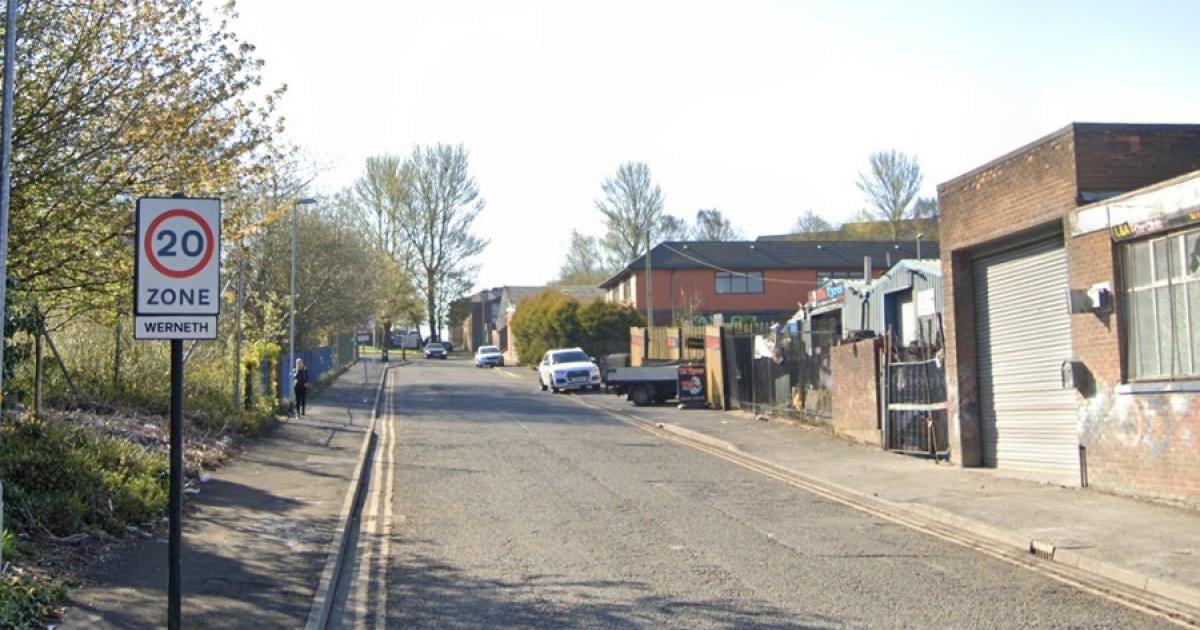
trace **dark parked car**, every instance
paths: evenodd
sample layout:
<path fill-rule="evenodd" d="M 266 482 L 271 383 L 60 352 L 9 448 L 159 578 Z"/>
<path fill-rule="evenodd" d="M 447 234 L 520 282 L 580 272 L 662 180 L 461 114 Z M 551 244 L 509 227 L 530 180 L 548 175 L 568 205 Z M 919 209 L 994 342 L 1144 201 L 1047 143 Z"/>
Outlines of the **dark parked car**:
<path fill-rule="evenodd" d="M 425 358 L 437 358 L 446 359 L 448 354 L 444 345 L 440 342 L 428 342 L 424 348 L 424 354 Z"/>

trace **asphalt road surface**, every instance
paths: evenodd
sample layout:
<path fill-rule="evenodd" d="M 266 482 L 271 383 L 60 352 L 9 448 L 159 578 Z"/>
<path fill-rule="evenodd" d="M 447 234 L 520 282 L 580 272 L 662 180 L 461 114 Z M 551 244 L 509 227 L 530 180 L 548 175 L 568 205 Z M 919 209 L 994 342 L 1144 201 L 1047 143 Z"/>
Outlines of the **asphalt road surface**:
<path fill-rule="evenodd" d="M 334 611 L 332 627 L 535 627 L 985 628 L 1073 627 L 1118 628 L 1173 627 L 1169 623 L 977 552 L 845 507 L 724 460 L 653 436 L 612 416 L 580 404 L 574 397 L 606 395 L 539 393 L 532 371 L 475 369 L 467 357 L 446 360 L 421 360 L 393 371 L 379 426 L 379 443 L 359 532 Z"/>

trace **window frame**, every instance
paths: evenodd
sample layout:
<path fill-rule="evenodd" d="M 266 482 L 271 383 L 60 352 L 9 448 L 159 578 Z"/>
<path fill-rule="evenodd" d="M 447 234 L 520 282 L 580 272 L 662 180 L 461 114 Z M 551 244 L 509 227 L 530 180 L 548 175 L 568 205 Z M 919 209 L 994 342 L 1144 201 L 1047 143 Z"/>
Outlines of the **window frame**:
<path fill-rule="evenodd" d="M 828 280 L 856 280 L 862 278 L 862 270 L 839 270 L 818 270 L 816 274 L 817 287 L 824 285 Z"/>
<path fill-rule="evenodd" d="M 1121 358 L 1125 383 L 1164 383 L 1200 380 L 1200 307 L 1200 265 L 1191 261 L 1200 259 L 1200 226 L 1192 225 L 1117 244 L 1120 282 Z M 1180 358 L 1177 354 L 1163 357 L 1163 348 L 1186 353 L 1179 367 L 1164 367 L 1164 361 L 1173 363 Z M 1160 310 L 1164 295 L 1167 302 L 1165 317 Z M 1175 339 L 1181 332 L 1190 335 L 1186 340 Z M 1154 355 L 1153 364 L 1149 364 L 1147 350 Z M 1186 321 L 1180 323 L 1177 318 L 1181 312 Z M 1147 254 L 1140 263 L 1144 268 L 1139 266 L 1139 254 Z M 1182 305 L 1177 302 L 1177 292 L 1182 295 Z M 1152 346 L 1148 348 L 1144 345 L 1148 341 Z M 1159 259 L 1160 250 L 1166 251 Z M 1170 334 L 1165 338 L 1164 329 Z"/>
<path fill-rule="evenodd" d="M 765 275 L 763 271 L 714 271 L 714 290 L 717 295 L 738 295 L 761 294 L 765 293 Z"/>

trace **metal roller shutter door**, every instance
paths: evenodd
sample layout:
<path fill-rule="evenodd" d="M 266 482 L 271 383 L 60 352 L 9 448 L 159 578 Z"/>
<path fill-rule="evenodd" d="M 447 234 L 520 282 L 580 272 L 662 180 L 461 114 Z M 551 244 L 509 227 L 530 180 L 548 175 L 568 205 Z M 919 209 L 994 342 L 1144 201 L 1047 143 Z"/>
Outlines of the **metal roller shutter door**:
<path fill-rule="evenodd" d="M 1061 389 L 1061 364 L 1072 357 L 1070 318 L 1065 297 L 1068 285 L 1065 252 L 1061 239 L 1053 239 L 975 260 L 974 270 L 980 403 L 984 464 L 1045 481 L 1073 485 L 1080 483 L 1075 391 Z"/>

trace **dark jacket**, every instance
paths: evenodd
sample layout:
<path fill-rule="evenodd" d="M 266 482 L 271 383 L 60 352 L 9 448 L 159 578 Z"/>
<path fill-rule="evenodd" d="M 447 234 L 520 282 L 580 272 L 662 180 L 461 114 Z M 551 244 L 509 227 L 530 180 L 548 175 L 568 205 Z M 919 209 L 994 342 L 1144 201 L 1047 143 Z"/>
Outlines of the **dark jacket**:
<path fill-rule="evenodd" d="M 308 379 L 308 367 L 303 367 L 305 368 L 293 369 L 292 373 L 293 381 L 293 385 L 295 389 L 304 389 L 307 387 Z"/>

